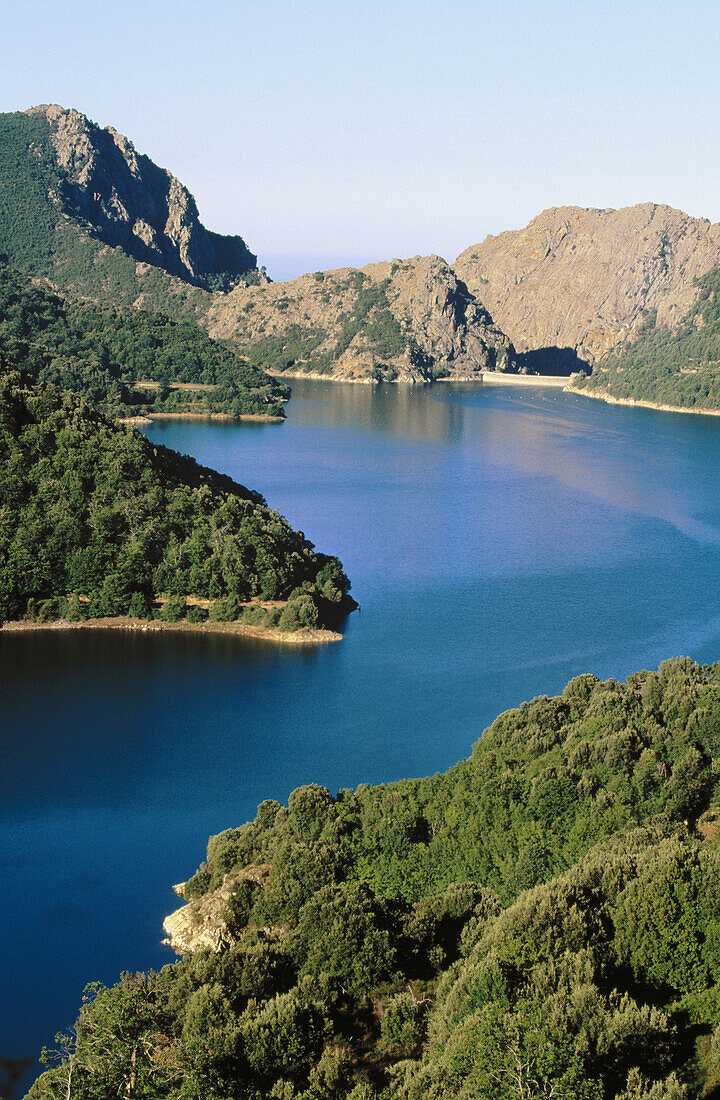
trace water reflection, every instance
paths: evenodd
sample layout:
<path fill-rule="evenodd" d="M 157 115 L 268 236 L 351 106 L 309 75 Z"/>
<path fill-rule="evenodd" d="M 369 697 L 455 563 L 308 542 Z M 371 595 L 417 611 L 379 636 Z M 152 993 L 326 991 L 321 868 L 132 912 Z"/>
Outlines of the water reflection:
<path fill-rule="evenodd" d="M 551 478 L 577 495 L 601 500 L 611 506 L 668 522 L 685 535 L 704 544 L 720 545 L 720 520 L 715 506 L 697 514 L 689 509 L 688 484 L 701 488 L 706 500 L 712 489 L 712 471 L 703 463 L 704 446 L 717 447 L 720 425 L 715 418 L 682 416 L 605 406 L 577 395 L 548 390 L 493 387 L 470 383 L 440 383 L 432 387 L 325 383 L 294 379 L 289 421 L 284 425 L 212 425 L 217 440 L 227 436 L 227 445 L 213 448 L 211 457 L 221 465 L 227 452 L 238 455 L 238 432 L 267 458 L 269 450 L 295 452 L 297 431 L 349 433 L 358 440 L 358 451 L 346 467 L 346 476 L 362 475 L 374 458 L 361 448 L 374 446 L 366 437 L 382 437 L 384 449 L 391 440 L 429 444 L 431 449 L 411 454 L 401 446 L 384 474 L 391 470 L 395 484 L 428 476 L 427 465 L 448 459 L 475 465 L 474 477 L 490 484 L 504 480 L 513 467 L 526 475 Z M 151 428 L 151 437 L 196 454 L 205 447 L 205 428 L 166 421 Z M 321 483 L 335 477 L 344 454 L 323 443 L 314 456 L 313 474 Z M 252 474 L 230 468 L 230 472 L 247 481 Z M 258 476 L 271 472 L 272 458 Z M 271 480 L 264 489 L 267 495 L 276 487 Z M 564 518 L 560 514 L 553 520 L 562 528 Z M 653 448 L 652 461 L 648 461 L 648 446 Z"/>
<path fill-rule="evenodd" d="M 153 633 L 73 630 L 0 635 L 0 696 L 11 702 L 11 718 L 3 742 L 4 757 L 0 783 L 0 821 L 47 812 L 52 807 L 88 812 L 95 806 L 132 812 L 163 803 L 186 787 L 191 775 L 203 774 L 206 787 L 225 787 L 237 764 L 233 730 L 243 737 L 245 751 L 254 734 L 242 727 L 251 702 L 259 706 L 269 683 L 282 681 L 285 651 L 264 643 L 218 634 Z M 309 669 L 321 659 L 317 649 L 301 649 L 289 658 L 297 671 Z M 36 675 L 41 669 L 43 690 L 39 698 Z M 207 742 L 215 737 L 215 751 L 208 757 Z M 276 697 L 267 697 L 274 708 L 283 706 Z"/>

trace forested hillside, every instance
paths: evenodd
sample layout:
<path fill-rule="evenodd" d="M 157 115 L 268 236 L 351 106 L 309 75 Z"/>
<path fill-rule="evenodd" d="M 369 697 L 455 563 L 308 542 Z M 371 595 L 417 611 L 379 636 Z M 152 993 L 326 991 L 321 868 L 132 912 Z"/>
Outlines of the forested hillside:
<path fill-rule="evenodd" d="M 574 384 L 579 389 L 624 400 L 640 400 L 698 410 L 720 409 L 720 268 L 716 268 L 698 280 L 699 298 L 676 328 L 656 327 L 656 315 L 650 312 L 636 338 L 597 365 L 589 377 L 576 379 Z"/>
<path fill-rule="evenodd" d="M 260 496 L 185 457 L 152 444 L 134 430 L 117 426 L 76 396 L 47 384 L 40 387 L 0 359 L 0 618 L 13 620 L 27 617 L 45 620 L 127 615 L 201 621 L 209 616 L 226 620 L 247 619 L 288 630 L 337 622 L 348 608 L 348 582 L 337 559 L 314 553 L 312 545 L 277 513 L 269 510 Z M 288 602 L 284 609 L 242 608 L 243 602 L 256 599 Z M 154 605 L 159 596 L 170 597 L 160 610 Z"/>
<path fill-rule="evenodd" d="M 625 684 L 578 676 L 558 698 L 540 698 L 500 716 L 476 745 L 470 758 L 443 775 L 332 794 L 317 785 L 297 789 L 286 806 L 264 801 L 253 822 L 210 839 L 207 861 L 184 888 L 190 905 L 179 913 L 197 948 L 158 974 L 124 976 L 116 988 L 90 987 L 75 1029 L 45 1055 L 52 1068 L 30 1090 L 33 1100 L 59 1095 L 89 1098 L 127 1095 L 178 1098 L 410 1100 L 508 1100 L 525 1097 L 595 1100 L 666 1100 L 717 1095 L 720 1071 L 720 859 L 716 808 L 720 787 L 720 666 L 700 668 L 684 658 L 631 676 Z M 215 934 L 217 951 L 199 949 L 203 932 Z"/>
<path fill-rule="evenodd" d="M 224 346 L 212 340 L 192 322 L 175 322 L 161 314 L 64 300 L 0 262 L 0 355 L 20 369 L 28 370 L 39 383 L 47 382 L 82 395 L 108 415 L 132 415 L 156 412 L 188 412 L 234 416 L 250 414 L 283 417 L 282 401 L 288 399 L 288 390 Z M 137 388 L 135 382 L 156 382 L 156 387 Z"/>

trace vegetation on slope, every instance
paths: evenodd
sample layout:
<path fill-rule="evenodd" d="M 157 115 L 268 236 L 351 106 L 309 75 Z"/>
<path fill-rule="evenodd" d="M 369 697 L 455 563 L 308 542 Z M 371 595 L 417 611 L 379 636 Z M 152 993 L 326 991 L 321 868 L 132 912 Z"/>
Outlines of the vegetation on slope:
<path fill-rule="evenodd" d="M 147 308 L 158 308 L 175 317 L 194 311 L 191 303 L 203 296 L 201 291 L 187 288 L 158 269 L 136 270 L 136 262 L 119 248 L 111 248 L 91 236 L 89 228 L 70 221 L 62 215 L 51 145 L 51 126 L 45 115 L 17 113 L 0 114 L 0 252 L 15 267 L 31 275 L 51 278 L 69 292 L 103 299 L 130 307 L 142 294 Z"/>
<path fill-rule="evenodd" d="M 333 288 L 335 293 L 340 289 L 351 289 L 357 294 L 352 306 L 337 319 L 337 335 L 323 351 L 319 346 L 327 343 L 327 333 L 322 329 L 310 326 L 291 325 L 286 331 L 263 338 L 248 347 L 247 354 L 250 362 L 273 371 L 296 370 L 313 373 L 328 374 L 358 336 L 362 337 L 363 350 L 382 361 L 395 359 L 407 352 L 412 362 L 430 378 L 431 365 L 420 353 L 409 332 L 405 331 L 391 310 L 387 295 L 390 278 L 373 284 L 362 271 L 353 271 L 340 288 Z M 373 376 L 378 380 L 385 378 L 392 381 L 398 374 L 392 367 L 378 365 Z"/>
<path fill-rule="evenodd" d="M 260 617 L 286 630 L 335 623 L 349 607 L 349 584 L 337 559 L 315 553 L 311 544 L 253 492 L 187 458 L 155 445 L 133 430 L 115 425 L 77 396 L 49 385 L 38 386 L 0 360 L 0 488 L 0 619 L 47 619 L 127 615 L 149 618 L 160 595 L 170 597 L 159 616 L 177 620 L 187 614 L 195 621 L 208 617 L 208 609 L 187 608 L 187 596 L 213 602 L 209 614 L 220 619 L 240 619 L 242 603 L 254 599 L 290 602 Z"/>
<path fill-rule="evenodd" d="M 513 346 L 493 323 L 489 315 L 442 259 L 431 256 L 365 266 L 362 270 L 342 269 L 303 275 L 291 282 L 236 289 L 228 295 L 215 298 L 204 322 L 212 335 L 226 339 L 252 362 L 273 372 L 313 373 L 345 379 L 428 382 L 440 377 L 476 378 L 486 370 L 518 370 Z"/>
<path fill-rule="evenodd" d="M 47 382 L 85 396 L 90 402 L 112 416 L 150 412 L 174 412 L 221 413 L 232 416 L 255 414 L 283 417 L 282 403 L 289 391 L 229 349 L 210 338 L 192 322 L 174 322 L 163 315 L 128 309 L 119 309 L 82 302 L 68 303 L 0 262 L 0 354 L 17 367 L 28 371 L 41 383 Z M 139 390 L 133 387 L 137 381 L 153 380 L 160 388 Z M 199 384 L 199 389 L 173 389 L 175 383 Z"/>
<path fill-rule="evenodd" d="M 630 677 L 626 684 L 578 676 L 557 699 L 540 698 L 498 717 L 467 760 L 443 775 L 331 794 L 317 785 L 298 789 L 284 805 L 261 803 L 255 821 L 210 839 L 207 862 L 186 886 L 197 921 L 209 892 L 224 884 L 227 897 L 220 951 L 199 951 L 150 975 L 125 975 L 113 989 L 90 987 L 76 1026 L 46 1058 L 54 1065 L 30 1090 L 33 1100 L 64 1094 L 89 1100 L 109 1095 L 288 1100 L 410 1100 L 552 1098 L 567 1100 L 668 1100 L 715 1095 L 720 1079 L 720 860 L 713 807 L 720 792 L 720 666 L 701 668 L 682 658 Z"/>
<path fill-rule="evenodd" d="M 720 408 L 720 268 L 715 268 L 699 280 L 700 294 L 698 300 L 676 329 L 656 328 L 654 312 L 648 313 L 636 339 L 596 366 L 590 376 L 577 378 L 574 384 L 580 389 L 607 395 L 624 400 L 639 400 L 697 410 Z"/>
<path fill-rule="evenodd" d="M 0 116 L 0 249 L 11 265 L 31 275 L 46 277 L 67 296 L 161 313 L 175 320 L 195 321 L 230 342 L 256 366 L 279 372 L 290 370 L 350 378 L 427 381 L 440 377 L 473 377 L 485 370 L 518 369 L 513 348 L 478 301 L 438 256 L 380 265 L 382 271 L 321 272 L 272 288 L 241 239 L 209 233 L 199 221 L 193 198 L 180 183 L 135 150 L 123 136 L 101 129 L 75 111 L 46 107 Z"/>
<path fill-rule="evenodd" d="M 12 257 L 17 266 L 32 274 L 48 274 L 51 268 L 58 214 L 49 197 L 51 182 L 48 169 L 50 150 L 50 126 L 46 118 L 40 115 L 28 116 L 18 113 L 0 115 L 0 252 Z"/>

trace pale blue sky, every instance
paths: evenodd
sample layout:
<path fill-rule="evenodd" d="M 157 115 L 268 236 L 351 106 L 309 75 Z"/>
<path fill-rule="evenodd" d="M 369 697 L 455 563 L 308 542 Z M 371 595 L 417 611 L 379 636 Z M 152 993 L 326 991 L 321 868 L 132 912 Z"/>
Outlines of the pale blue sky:
<path fill-rule="evenodd" d="M 585 4 L 563 0 L 429 3 L 424 0 L 214 0 L 191 2 L 1 0 L 0 110 L 17 110 L 42 101 L 77 107 L 101 125 L 111 124 L 192 189 L 207 227 L 241 234 L 276 279 L 323 266 L 436 252 L 451 260 L 465 247 L 506 228 L 518 228 L 548 205 L 617 206 L 646 201 L 666 202 L 695 215 L 720 221 L 720 21 L 716 4 L 700 0 Z"/>

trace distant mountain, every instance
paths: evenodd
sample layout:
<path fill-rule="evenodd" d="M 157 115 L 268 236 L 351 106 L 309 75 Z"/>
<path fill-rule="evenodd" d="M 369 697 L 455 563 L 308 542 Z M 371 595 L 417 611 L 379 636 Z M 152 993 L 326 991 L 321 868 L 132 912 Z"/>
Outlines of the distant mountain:
<path fill-rule="evenodd" d="M 239 279 L 260 279 L 255 257 L 240 237 L 225 237 L 207 230 L 200 221 L 194 198 L 176 178 L 136 150 L 129 140 L 111 128 L 101 128 L 79 112 L 55 105 L 35 107 L 26 112 L 0 115 L 0 250 L 14 266 L 31 274 L 46 276 L 64 291 L 125 304 L 140 304 L 175 314 L 202 307 L 203 290 L 232 287 Z"/>
<path fill-rule="evenodd" d="M 466 249 L 451 266 L 435 255 L 305 275 L 290 282 L 273 284 L 257 269 L 256 259 L 240 237 L 221 236 L 203 227 L 192 194 L 174 177 L 141 153 L 112 127 L 101 128 L 80 112 L 52 105 L 0 116 L 0 256 L 28 275 L 46 277 L 64 296 L 163 313 L 174 320 L 193 320 L 265 371 L 355 380 L 426 381 L 438 378 L 471 379 L 493 370 L 569 374 L 621 355 L 631 357 L 600 377 L 592 388 L 625 398 L 717 408 L 714 343 L 705 332 L 700 351 L 692 335 L 708 320 L 714 294 L 703 281 L 720 273 L 720 226 L 651 202 L 619 210 L 564 207 L 545 210 L 522 230 L 505 232 Z M 694 366 L 691 381 L 683 358 L 691 344 Z"/>
<path fill-rule="evenodd" d="M 478 296 L 520 353 L 526 366 L 546 371 L 575 369 L 583 362 L 591 365 L 634 338 L 653 310 L 652 325 L 661 328 L 676 327 L 692 308 L 701 293 L 696 281 L 720 263 L 720 226 L 662 205 L 649 203 L 618 210 L 563 207 L 546 210 L 521 230 L 491 236 L 461 253 L 452 268 L 474 295 Z"/>
<path fill-rule="evenodd" d="M 176 319 L 191 318 L 250 357 L 254 365 L 292 373 L 304 372 L 343 378 L 427 380 L 437 377 L 473 378 L 485 370 L 518 370 L 512 346 L 477 299 L 438 256 L 305 276 L 290 283 L 270 284 L 240 237 L 221 237 L 201 225 L 193 196 L 171 174 L 137 152 L 130 141 L 110 127 L 102 129 L 79 112 L 54 105 L 0 116 L 0 250 L 12 265 L 28 274 L 46 277 L 65 295 L 162 312 Z"/>
<path fill-rule="evenodd" d="M 307 373 L 346 379 L 425 381 L 440 377 L 471 379 L 488 370 L 518 371 L 514 348 L 483 306 L 441 258 L 430 256 L 305 275 L 291 282 L 234 288 L 228 295 L 216 296 L 203 323 L 212 337 L 232 343 L 253 364 L 273 372 Z"/>

